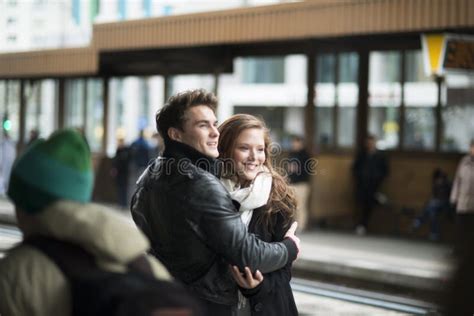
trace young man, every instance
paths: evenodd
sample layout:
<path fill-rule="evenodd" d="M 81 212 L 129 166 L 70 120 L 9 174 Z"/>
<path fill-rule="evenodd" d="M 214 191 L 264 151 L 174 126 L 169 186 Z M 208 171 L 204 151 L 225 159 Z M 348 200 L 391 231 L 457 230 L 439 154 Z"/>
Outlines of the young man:
<path fill-rule="evenodd" d="M 219 165 L 215 159 L 219 154 L 217 149 L 219 136 L 215 111 L 217 100 L 214 95 L 203 90 L 195 90 L 178 94 L 170 98 L 165 106 L 156 116 L 157 128 L 165 143 L 165 149 L 162 157 L 153 162 L 139 181 L 137 189 L 132 201 L 132 215 L 137 224 L 151 240 L 153 253 L 160 259 L 175 277 L 185 283 L 206 306 L 208 315 L 231 315 L 237 302 L 237 288 L 229 270 L 229 264 L 238 265 L 242 270 L 247 265 L 255 274 L 257 269 L 263 273 L 279 269 L 296 258 L 299 241 L 294 235 L 295 225 L 287 233 L 287 238 L 281 243 L 264 243 L 248 232 L 233 204 L 230 196 L 218 179 Z M 246 275 L 250 280 L 253 275 Z"/>
<path fill-rule="evenodd" d="M 124 272 L 131 261 L 142 257 L 149 247 L 148 241 L 138 229 L 113 212 L 97 205 L 89 204 L 93 186 L 93 175 L 89 148 L 80 134 L 72 130 L 65 130 L 54 133 L 48 140 L 38 140 L 31 144 L 15 163 L 12 170 L 8 192 L 9 198 L 14 202 L 18 225 L 26 239 L 38 235 L 59 241 L 72 243 L 93 255 L 97 265 L 107 271 Z M 65 276 L 51 258 L 35 247 L 28 244 L 21 244 L 8 252 L 7 256 L 0 261 L 0 312 L 1 316 L 16 315 L 72 315 L 72 302 L 71 287 Z M 169 273 L 154 257 L 147 257 L 148 261 L 155 276 L 162 279 L 170 279 Z"/>

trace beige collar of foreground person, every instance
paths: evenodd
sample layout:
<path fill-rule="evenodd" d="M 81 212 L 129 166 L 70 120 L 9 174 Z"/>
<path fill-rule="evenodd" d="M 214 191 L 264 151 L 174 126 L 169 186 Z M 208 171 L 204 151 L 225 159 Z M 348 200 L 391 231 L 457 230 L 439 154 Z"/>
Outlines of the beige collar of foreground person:
<path fill-rule="evenodd" d="M 76 243 L 80 245 L 95 256 L 99 266 L 110 271 L 124 271 L 127 262 L 144 253 L 149 247 L 149 243 L 143 234 L 131 223 L 120 215 L 102 206 L 95 204 L 83 204 L 65 200 L 56 202 L 48 207 L 39 214 L 34 215 L 34 220 L 27 220 L 22 228 L 25 235 L 38 234 Z M 34 248 L 24 245 L 20 245 L 9 252 L 6 258 L 0 261 L 0 310 L 1 316 L 16 315 L 70 315 L 71 301 L 68 285 L 63 275 L 55 264 L 41 252 Z M 164 267 L 155 259 L 148 257 L 154 273 L 160 279 L 170 279 L 170 276 Z"/>

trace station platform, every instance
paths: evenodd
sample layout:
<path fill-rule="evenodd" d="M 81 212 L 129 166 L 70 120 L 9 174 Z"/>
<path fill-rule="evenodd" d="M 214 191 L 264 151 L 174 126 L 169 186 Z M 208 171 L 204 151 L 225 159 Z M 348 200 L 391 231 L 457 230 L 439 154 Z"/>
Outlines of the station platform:
<path fill-rule="evenodd" d="M 449 286 L 451 276 L 456 266 L 451 247 L 448 245 L 419 240 L 386 237 L 374 235 L 358 236 L 351 232 L 319 231 L 311 231 L 299 235 L 302 242 L 302 252 L 300 257 L 294 264 L 294 275 L 347 287 L 356 288 L 416 299 L 436 304 L 444 295 L 443 291 Z"/>
<path fill-rule="evenodd" d="M 451 275 L 454 271 L 455 265 L 451 249 L 448 245 L 419 240 L 367 235 L 363 236 L 356 236 L 353 232 L 316 230 L 299 234 L 301 241 L 301 252 L 298 259 L 293 266 L 295 276 L 349 287 L 388 293 L 423 300 L 429 302 L 436 302 L 441 295 L 441 290 L 446 289 Z M 15 224 L 13 205 L 5 199 L 0 198 L 0 223 Z M 112 209 L 130 218 L 128 211 L 107 205 Z"/>

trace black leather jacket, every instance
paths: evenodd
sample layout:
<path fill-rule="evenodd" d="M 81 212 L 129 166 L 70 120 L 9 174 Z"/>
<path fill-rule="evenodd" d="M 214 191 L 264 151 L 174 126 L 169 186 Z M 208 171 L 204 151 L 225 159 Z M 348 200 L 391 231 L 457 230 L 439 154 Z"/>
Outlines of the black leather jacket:
<path fill-rule="evenodd" d="M 221 304 L 232 305 L 237 302 L 237 287 L 229 272 L 229 263 L 240 267 L 249 266 L 254 270 L 258 269 L 263 273 L 279 269 L 295 259 L 297 250 L 294 242 L 288 239 L 278 243 L 265 243 L 248 232 L 232 202 L 230 196 L 216 176 L 219 172 L 217 160 L 204 156 L 189 146 L 178 142 L 170 142 L 166 147 L 163 157 L 157 159 L 149 165 L 145 173 L 139 180 L 137 189 L 133 197 L 131 209 L 134 221 L 143 231 L 151 241 L 152 252 L 169 270 L 174 277 L 186 284 L 198 297 Z"/>

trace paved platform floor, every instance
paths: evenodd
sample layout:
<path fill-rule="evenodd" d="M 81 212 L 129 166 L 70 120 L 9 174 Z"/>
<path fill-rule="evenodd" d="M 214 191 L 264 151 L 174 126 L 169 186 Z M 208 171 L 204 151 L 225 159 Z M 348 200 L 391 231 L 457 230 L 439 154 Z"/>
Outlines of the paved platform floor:
<path fill-rule="evenodd" d="M 452 251 L 450 246 L 426 241 L 376 236 L 358 236 L 349 232 L 314 231 L 300 234 L 303 249 L 300 259 L 293 265 L 298 269 L 329 274 L 356 277 L 363 279 L 396 285 L 426 289 L 435 288 L 449 281 L 450 276 L 454 268 L 454 262 L 451 255 Z"/>

